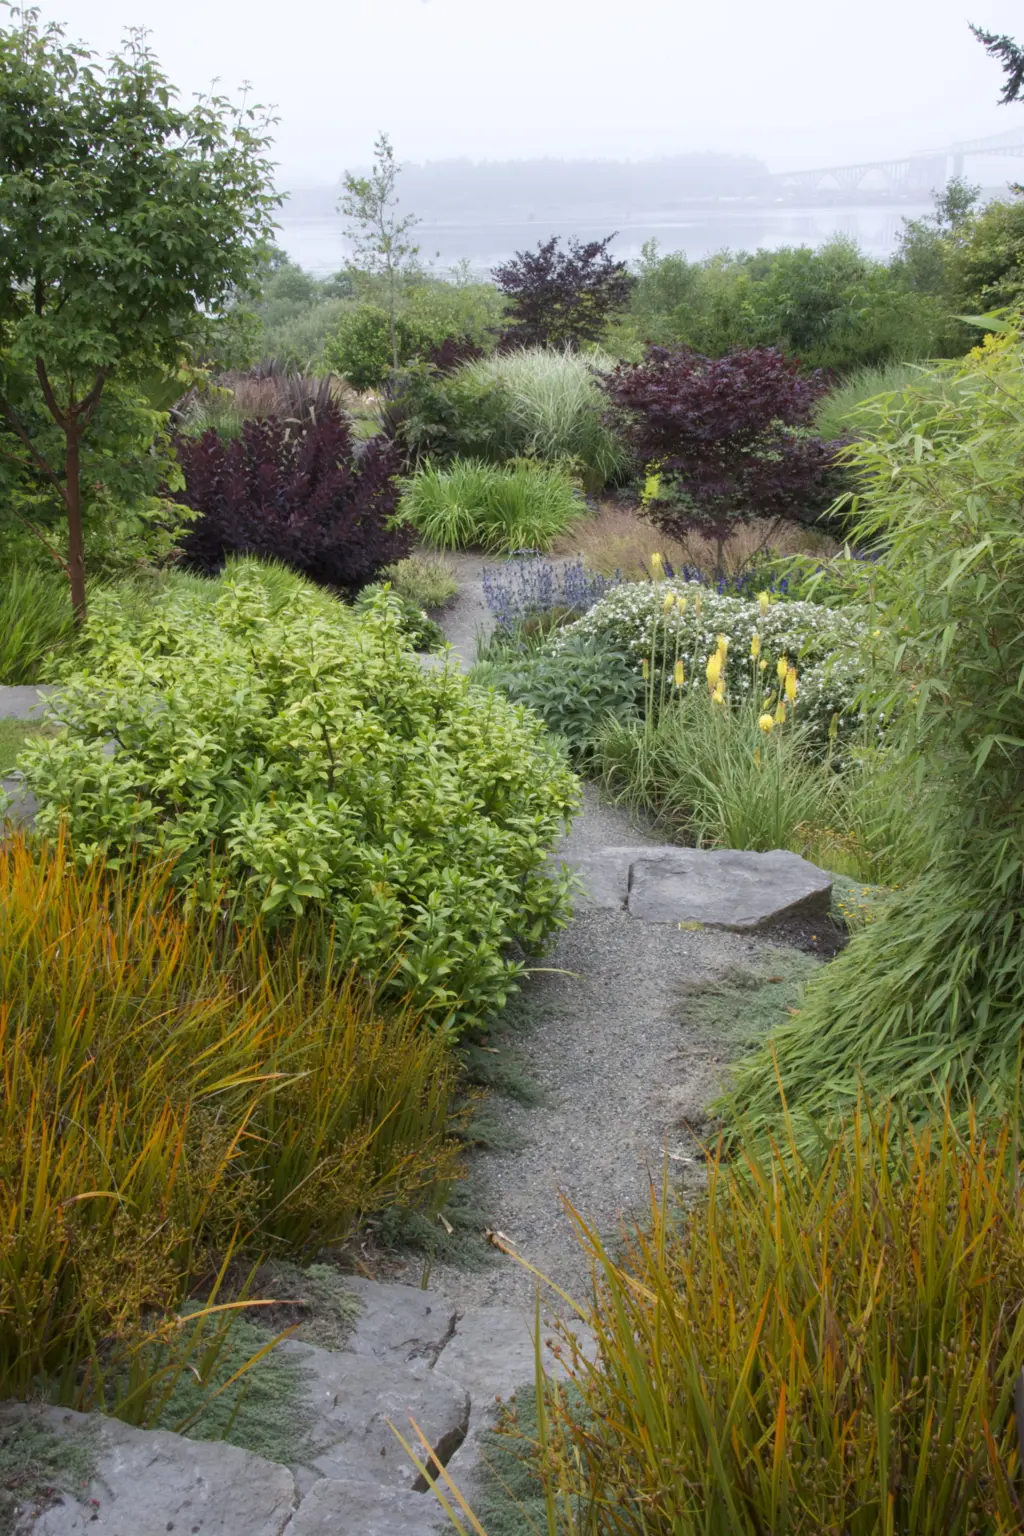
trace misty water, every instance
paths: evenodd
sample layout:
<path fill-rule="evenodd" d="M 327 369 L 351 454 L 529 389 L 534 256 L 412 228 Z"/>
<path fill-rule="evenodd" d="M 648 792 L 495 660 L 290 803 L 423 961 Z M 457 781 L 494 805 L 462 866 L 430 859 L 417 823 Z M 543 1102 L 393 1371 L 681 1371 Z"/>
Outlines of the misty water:
<path fill-rule="evenodd" d="M 602 238 L 617 227 L 615 250 L 620 258 L 636 260 L 645 241 L 655 238 L 664 252 L 679 250 L 693 260 L 723 249 L 776 248 L 787 245 L 817 246 L 838 232 L 853 238 L 865 253 L 883 260 L 893 253 L 905 218 L 918 218 L 931 211 L 931 202 L 803 208 L 738 202 L 696 207 L 691 211 L 603 218 L 600 223 L 584 222 L 572 214 L 560 223 L 545 219 L 509 221 L 421 223 L 416 232 L 423 258 L 443 269 L 465 258 L 482 273 L 514 253 L 554 234 L 586 240 Z M 347 257 L 340 216 L 290 217 L 286 206 L 279 215 L 279 245 L 305 269 L 321 277 L 338 269 Z"/>

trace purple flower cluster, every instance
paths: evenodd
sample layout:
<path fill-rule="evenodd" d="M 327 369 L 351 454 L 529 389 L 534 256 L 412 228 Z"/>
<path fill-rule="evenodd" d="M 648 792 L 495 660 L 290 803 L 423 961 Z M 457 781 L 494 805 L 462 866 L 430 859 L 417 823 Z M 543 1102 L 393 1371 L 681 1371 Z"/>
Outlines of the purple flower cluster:
<path fill-rule="evenodd" d="M 519 624 L 533 616 L 559 609 L 583 615 L 623 580 L 619 574 L 609 578 L 585 570 L 580 559 L 563 564 L 525 555 L 510 560 L 499 567 L 485 567 L 482 572 L 484 596 L 499 629 L 510 632 Z"/>

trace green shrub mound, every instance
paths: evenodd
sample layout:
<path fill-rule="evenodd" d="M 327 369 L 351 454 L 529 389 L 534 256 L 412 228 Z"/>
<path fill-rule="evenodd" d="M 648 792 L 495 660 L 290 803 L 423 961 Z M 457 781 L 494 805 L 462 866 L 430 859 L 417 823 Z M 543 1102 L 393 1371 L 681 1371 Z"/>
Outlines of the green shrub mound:
<path fill-rule="evenodd" d="M 516 460 L 501 468 L 479 460 L 458 460 L 447 470 L 427 465 L 411 479 L 401 501 L 401 513 L 432 546 L 443 550 L 475 546 L 499 555 L 525 549 L 549 550 L 553 542 L 585 513 L 585 506 L 565 469 L 529 459 Z"/>
<path fill-rule="evenodd" d="M 632 583 L 614 589 L 579 620 L 559 631 L 549 643 L 555 655 L 584 641 L 626 657 L 638 673 L 647 659 L 649 666 L 662 669 L 671 692 L 677 658 L 684 666 L 683 692 L 706 689 L 705 666 L 722 633 L 730 640 L 724 681 L 730 696 L 739 701 L 759 688 L 760 669 L 750 654 L 753 636 L 759 637 L 767 684 L 774 680 L 776 660 L 784 654 L 799 671 L 798 718 L 819 732 L 827 732 L 834 714 L 841 729 L 850 730 L 858 720 L 857 700 L 872 639 L 863 611 L 853 607 L 837 611 L 811 602 L 771 603 L 763 613 L 758 600 L 723 595 L 694 583 L 672 580 L 650 584 Z M 665 609 L 670 595 L 679 599 Z"/>
<path fill-rule="evenodd" d="M 111 601 L 99 597 L 82 662 L 67 674 L 61 706 L 64 733 L 30 748 L 22 759 L 28 782 L 41 801 L 38 828 L 53 833 L 65 815 L 80 858 L 127 860 L 142 852 L 173 855 L 179 881 L 202 888 L 215 868 L 241 907 L 278 922 L 319 914 L 334 926 L 342 955 L 368 972 L 391 973 L 391 986 L 455 1025 L 501 1004 L 520 967 L 506 952 L 512 940 L 535 949 L 565 920 L 567 885 L 544 872 L 545 852 L 576 804 L 576 781 L 540 722 L 496 694 L 484 698 L 451 668 L 426 673 L 405 644 L 394 605 L 384 597 L 361 615 L 328 603 L 299 579 L 276 572 L 268 587 L 258 567 L 247 565 L 205 590 L 197 582 L 168 590 L 146 615 L 125 620 Z"/>

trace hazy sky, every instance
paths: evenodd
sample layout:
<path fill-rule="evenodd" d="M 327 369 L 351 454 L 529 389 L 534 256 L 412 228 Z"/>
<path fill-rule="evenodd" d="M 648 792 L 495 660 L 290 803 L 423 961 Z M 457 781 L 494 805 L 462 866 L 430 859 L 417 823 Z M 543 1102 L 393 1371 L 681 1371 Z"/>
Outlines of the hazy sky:
<path fill-rule="evenodd" d="M 779 170 L 927 149 L 1024 125 L 1024 106 L 997 107 L 1001 73 L 967 31 L 968 19 L 995 30 L 1024 33 L 1024 10 L 1018 0 L 496 0 L 87 0 L 42 0 L 42 13 L 103 53 L 116 46 L 125 27 L 144 25 L 167 72 L 182 91 L 198 90 L 218 76 L 226 89 L 248 79 L 258 99 L 277 105 L 280 182 L 335 181 L 343 167 L 366 164 L 377 129 L 387 129 L 402 160 L 464 156 L 480 159 L 540 155 L 642 157 L 698 150 L 751 151 Z"/>

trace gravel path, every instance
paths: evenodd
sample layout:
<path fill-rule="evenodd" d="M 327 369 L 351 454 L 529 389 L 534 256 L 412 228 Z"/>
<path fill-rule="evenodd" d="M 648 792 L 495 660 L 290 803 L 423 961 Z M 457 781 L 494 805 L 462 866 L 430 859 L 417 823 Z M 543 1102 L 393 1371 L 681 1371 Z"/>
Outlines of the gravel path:
<path fill-rule="evenodd" d="M 495 1095 L 491 1110 L 517 1150 L 476 1152 L 473 1163 L 479 1201 L 490 1215 L 492 1227 L 514 1241 L 518 1252 L 571 1294 L 583 1295 L 588 1271 L 561 1199 L 563 1195 L 603 1234 L 614 1236 L 623 1216 L 643 1213 L 653 1184 L 660 1189 L 667 1154 L 672 1175 L 701 1177 L 686 1123 L 698 1124 L 728 1054 L 727 1043 L 707 1038 L 686 1025 L 680 994 L 683 986 L 737 967 L 754 968 L 772 952 L 768 941 L 719 931 L 689 931 L 633 921 L 623 912 L 584 909 L 574 919 L 523 990 L 537 1024 L 515 1044 L 544 1095 L 544 1104 L 532 1109 Z M 435 1263 L 429 1282 L 462 1308 L 488 1304 L 531 1304 L 536 1285 L 530 1273 L 502 1255 L 494 1264 L 475 1272 Z M 608 846 L 661 842 L 587 785 L 584 807 L 559 851 L 574 856 Z M 473 660 L 475 631 L 485 615 L 477 557 L 465 556 L 458 561 L 464 590 L 443 627 L 465 660 Z"/>

